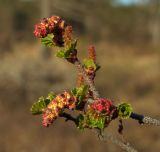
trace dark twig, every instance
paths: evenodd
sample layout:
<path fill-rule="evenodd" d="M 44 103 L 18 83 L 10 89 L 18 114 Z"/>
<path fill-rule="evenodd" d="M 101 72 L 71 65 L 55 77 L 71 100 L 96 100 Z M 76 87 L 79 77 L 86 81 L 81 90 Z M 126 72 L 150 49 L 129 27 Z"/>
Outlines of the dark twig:
<path fill-rule="evenodd" d="M 138 121 L 141 125 L 143 122 L 144 116 L 140 114 L 134 113 L 132 112 L 130 116 L 130 118 L 137 120 L 138 120 Z"/>
<path fill-rule="evenodd" d="M 69 114 L 65 112 L 62 113 L 58 116 L 66 118 L 65 119 L 65 121 L 69 121 L 69 120 L 75 123 L 76 125 L 77 123 L 77 118 L 72 116 L 72 115 Z"/>
<path fill-rule="evenodd" d="M 131 118 L 139 121 L 140 124 L 146 124 L 151 125 L 160 126 L 160 120 L 154 119 L 150 117 L 144 116 L 140 114 L 135 113 L 131 113 L 130 119 Z"/>

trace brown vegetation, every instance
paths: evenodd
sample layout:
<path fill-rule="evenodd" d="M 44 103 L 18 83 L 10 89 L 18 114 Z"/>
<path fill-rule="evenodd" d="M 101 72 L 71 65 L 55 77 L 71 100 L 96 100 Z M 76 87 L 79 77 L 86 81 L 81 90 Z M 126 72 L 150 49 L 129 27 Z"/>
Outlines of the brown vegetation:
<path fill-rule="evenodd" d="M 22 51 L 16 51 L 1 58 L 1 62 L 0 67 L 1 71 L 0 76 L 1 81 L 0 86 L 1 95 L 0 96 L 0 110 L 2 114 L 2 118 L 0 122 L 1 137 L 0 142 L 1 151 L 45 151 L 108 151 L 106 150 L 115 151 L 120 151 L 118 147 L 109 143 L 100 143 L 93 134 L 90 134 L 87 130 L 83 132 L 79 132 L 72 123 L 66 124 L 61 120 L 56 121 L 54 125 L 47 129 L 42 127 L 40 122 L 41 120 L 30 116 L 29 109 L 33 101 L 42 95 L 46 95 L 50 91 L 58 92 L 66 88 L 71 89 L 76 82 L 72 81 L 75 76 L 75 72 L 71 65 L 67 65 L 64 61 L 59 61 L 54 57 L 49 60 L 44 60 L 39 58 L 38 47 L 34 45 L 30 47 L 26 47 L 24 44 L 15 48 L 17 50 L 21 50 L 21 47 L 26 49 Z M 159 87 L 160 75 L 159 68 L 160 56 L 156 53 L 146 53 L 143 55 L 138 55 L 132 51 L 138 52 L 132 48 L 131 54 L 127 53 L 129 48 L 122 47 L 123 52 L 118 46 L 118 49 L 107 46 L 108 45 L 97 44 L 98 56 L 98 60 L 102 67 L 98 74 L 96 81 L 96 84 L 102 96 L 111 98 L 117 103 L 122 100 L 131 102 L 136 112 L 142 113 L 156 117 L 158 117 L 159 109 L 158 107 L 159 103 Z M 141 151 L 151 151 L 153 147 L 155 151 L 159 151 L 159 141 L 158 128 L 139 126 L 136 122 L 129 120 L 125 124 L 125 136 Z M 115 122 L 108 129 L 109 131 L 116 132 Z"/>
<path fill-rule="evenodd" d="M 1 116 L 0 123 L 0 152 L 63 152 L 100 152 L 105 151 L 118 152 L 122 151 L 118 147 L 110 143 L 110 141 L 103 143 L 97 140 L 95 136 L 86 130 L 82 132 L 75 128 L 72 123 L 64 123 L 63 119 L 57 120 L 54 125 L 47 129 L 41 126 L 41 119 L 31 115 L 29 110 L 32 103 L 42 95 L 47 95 L 48 91 L 53 91 L 57 93 L 67 88 L 70 89 L 76 84 L 76 71 L 72 65 L 64 63 L 65 61 L 57 60 L 51 51 L 48 56 L 53 56 L 44 59 L 39 42 L 38 45 L 33 39 L 33 27 L 40 17 L 40 12 L 39 1 L 35 0 L 28 2 L 22 2 L 18 0 L 2 0 L 0 3 L 0 8 L 2 12 L 0 15 L 1 22 L 0 29 L 0 109 Z M 114 100 L 115 104 L 121 101 L 129 101 L 133 106 L 135 112 L 159 118 L 160 67 L 160 63 L 159 38 L 157 31 L 160 29 L 157 11 L 159 10 L 159 5 L 141 5 L 125 7 L 113 7 L 109 2 L 93 0 L 84 0 L 80 2 L 73 0 L 54 0 L 51 4 L 51 13 L 63 16 L 71 22 L 72 22 L 76 33 L 80 33 L 79 42 L 80 58 L 87 54 L 88 43 L 94 41 L 97 52 L 97 61 L 102 67 L 98 73 L 96 78 L 95 83 L 101 95 Z M 124 124 L 124 133 L 129 142 L 133 144 L 140 152 L 149 152 L 153 151 L 158 152 L 160 149 L 160 139 L 159 128 L 154 127 L 142 126 L 132 120 L 127 120 Z M 118 128 L 115 127 L 118 122 L 114 122 L 106 131 L 110 131 L 118 136 L 116 132 Z"/>

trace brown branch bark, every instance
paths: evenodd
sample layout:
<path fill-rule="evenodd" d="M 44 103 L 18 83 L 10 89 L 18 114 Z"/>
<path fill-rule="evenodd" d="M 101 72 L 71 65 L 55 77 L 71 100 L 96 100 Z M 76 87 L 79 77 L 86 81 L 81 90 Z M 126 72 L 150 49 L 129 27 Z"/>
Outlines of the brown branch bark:
<path fill-rule="evenodd" d="M 78 59 L 76 63 L 75 61 L 75 65 L 77 68 L 82 74 L 86 83 L 87 83 L 88 86 L 89 84 L 90 89 L 93 93 L 94 100 L 95 99 L 96 99 L 100 97 L 99 93 L 96 88 L 93 82 L 88 76 L 84 69 L 79 60 Z"/>

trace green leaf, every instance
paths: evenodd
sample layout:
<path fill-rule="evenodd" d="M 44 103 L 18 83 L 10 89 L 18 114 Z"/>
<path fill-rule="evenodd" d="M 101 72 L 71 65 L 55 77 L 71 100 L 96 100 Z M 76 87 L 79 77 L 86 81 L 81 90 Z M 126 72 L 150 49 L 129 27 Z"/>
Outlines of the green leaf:
<path fill-rule="evenodd" d="M 104 116 L 102 117 L 103 116 L 95 117 L 91 115 L 89 115 L 89 121 L 90 125 L 92 128 L 96 128 L 103 129 L 105 125 L 105 117 Z"/>
<path fill-rule="evenodd" d="M 62 58 L 68 58 L 70 56 L 71 52 L 73 52 L 75 49 L 77 44 L 77 40 L 73 41 L 68 45 L 68 46 L 63 49 L 58 51 L 56 54 L 57 57 Z"/>
<path fill-rule="evenodd" d="M 130 104 L 126 103 L 121 103 L 123 104 L 118 105 L 118 116 L 123 119 L 125 119 L 129 118 L 131 114 L 133 111 L 133 109 Z"/>
<path fill-rule="evenodd" d="M 74 50 L 76 48 L 77 44 L 77 40 L 75 40 L 70 43 L 69 50 Z"/>
<path fill-rule="evenodd" d="M 56 53 L 56 57 L 62 58 L 66 58 L 66 55 L 64 50 L 61 50 Z"/>
<path fill-rule="evenodd" d="M 92 59 L 84 59 L 83 63 L 86 69 L 87 68 L 88 69 L 89 68 L 93 68 L 95 71 L 97 68 L 97 66 Z"/>
<path fill-rule="evenodd" d="M 82 85 L 81 87 L 72 89 L 71 92 L 75 97 L 76 95 L 76 97 L 80 103 L 84 98 L 85 97 L 88 90 L 88 86 L 86 85 Z"/>
<path fill-rule="evenodd" d="M 96 117 L 93 115 L 89 113 L 88 113 L 84 115 L 80 115 L 78 119 L 78 128 L 80 129 L 84 129 L 85 127 L 94 128 L 104 129 L 105 125 L 105 116 L 96 116 Z"/>
<path fill-rule="evenodd" d="M 33 115 L 37 115 L 42 113 L 45 108 L 46 108 L 50 101 L 49 99 L 45 99 L 44 97 L 40 97 L 38 101 L 33 104 L 31 108 L 31 112 Z"/>
<path fill-rule="evenodd" d="M 75 88 L 71 90 L 71 92 L 75 97 L 77 94 L 77 88 Z"/>
<path fill-rule="evenodd" d="M 78 120 L 77 127 L 78 129 L 83 130 L 85 127 L 85 121 L 84 116 L 80 114 L 77 119 Z"/>
<path fill-rule="evenodd" d="M 77 89 L 77 94 L 80 102 L 83 100 L 86 95 L 86 94 L 88 90 L 88 86 L 86 85 L 82 85 L 81 87 Z"/>
<path fill-rule="evenodd" d="M 72 95 L 76 97 L 77 102 L 76 103 L 76 110 L 83 110 L 85 105 L 86 101 L 84 101 L 84 99 L 86 96 L 86 94 L 88 90 L 88 86 L 87 85 L 83 86 L 85 85 L 82 86 L 78 88 L 75 88 L 71 90 Z"/>
<path fill-rule="evenodd" d="M 32 107 L 31 108 L 31 112 L 33 115 L 37 115 L 42 113 L 43 111 L 47 106 L 55 97 L 56 95 L 52 92 L 50 92 L 46 98 L 42 97 L 39 98 L 37 102 L 33 103 Z"/>
<path fill-rule="evenodd" d="M 56 97 L 55 93 L 51 92 L 50 92 L 47 97 L 46 99 L 50 100 L 51 101 Z"/>
<path fill-rule="evenodd" d="M 55 44 L 53 42 L 54 35 L 52 34 L 48 34 L 46 37 L 42 38 L 41 39 L 42 44 L 47 45 L 45 46 L 51 47 Z"/>
<path fill-rule="evenodd" d="M 101 117 L 103 116 L 96 116 L 96 117 L 91 114 L 86 114 L 88 115 L 84 115 L 83 118 L 82 120 L 81 118 L 81 126 L 88 126 L 90 128 L 96 128 L 103 129 L 105 126 L 105 116 Z"/>

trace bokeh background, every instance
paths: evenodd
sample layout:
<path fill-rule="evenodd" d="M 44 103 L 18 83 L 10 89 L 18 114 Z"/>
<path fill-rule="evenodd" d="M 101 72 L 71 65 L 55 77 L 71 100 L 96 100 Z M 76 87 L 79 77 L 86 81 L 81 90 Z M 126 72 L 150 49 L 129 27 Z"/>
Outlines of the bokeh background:
<path fill-rule="evenodd" d="M 40 96 L 45 95 L 51 91 L 58 93 L 65 89 L 69 89 L 73 88 L 76 82 L 76 70 L 73 65 L 65 62 L 54 57 L 54 51 L 42 47 L 39 41 L 34 38 L 33 33 L 34 26 L 41 18 L 53 15 L 60 15 L 73 25 L 75 37 L 78 37 L 78 41 L 79 55 L 81 59 L 87 54 L 87 49 L 90 44 L 94 44 L 97 51 L 97 59 L 102 68 L 97 74 L 96 81 L 96 85 L 102 97 L 106 97 L 114 100 L 116 105 L 122 101 L 129 101 L 133 106 L 135 112 L 151 116 L 156 118 L 160 117 L 159 105 L 160 91 L 160 0 L 0 0 L 0 112 L 1 116 L 0 121 L 0 152 L 98 152 L 121 152 L 121 149 L 109 141 L 105 142 L 100 142 L 91 131 L 87 130 L 83 132 L 78 130 L 71 122 L 65 123 L 63 119 L 58 119 L 53 125 L 46 129 L 41 124 L 41 117 L 32 116 L 30 112 L 30 108 L 33 102 L 37 100 Z M 129 142 L 137 149 L 141 152 L 160 152 L 160 133 L 158 127 L 146 126 L 141 126 L 135 121 L 127 119 L 124 123 L 124 135 Z M 118 138 L 122 138 L 117 134 L 118 121 L 114 121 L 105 133 L 110 132 Z"/>

